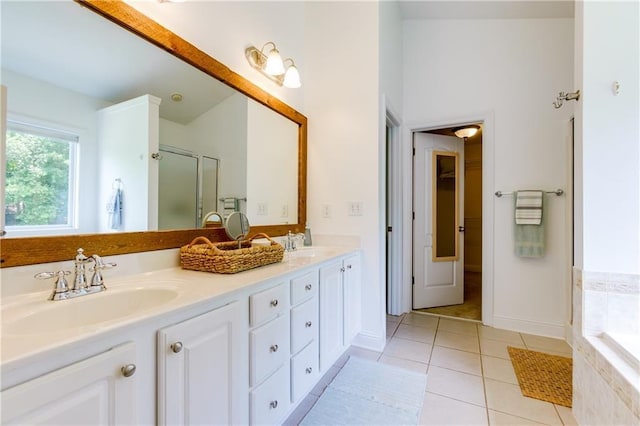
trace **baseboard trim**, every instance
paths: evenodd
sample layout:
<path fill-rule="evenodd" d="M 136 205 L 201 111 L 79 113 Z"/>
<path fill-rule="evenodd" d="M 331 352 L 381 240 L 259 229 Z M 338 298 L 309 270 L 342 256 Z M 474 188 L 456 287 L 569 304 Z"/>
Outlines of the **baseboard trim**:
<path fill-rule="evenodd" d="M 493 316 L 493 327 L 498 328 L 531 334 L 551 337 L 565 339 L 565 324 L 556 324 L 531 321 L 496 315 Z"/>
<path fill-rule="evenodd" d="M 365 332 L 361 332 L 352 340 L 351 345 L 370 350 L 379 352 L 383 351 L 386 344 L 386 339 L 379 335 Z"/>

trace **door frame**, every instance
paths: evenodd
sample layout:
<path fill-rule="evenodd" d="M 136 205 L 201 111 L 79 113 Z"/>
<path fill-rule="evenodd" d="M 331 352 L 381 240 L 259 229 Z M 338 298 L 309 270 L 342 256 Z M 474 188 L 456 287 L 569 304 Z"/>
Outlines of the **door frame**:
<path fill-rule="evenodd" d="M 482 323 L 489 326 L 493 326 L 494 320 L 493 304 L 494 294 L 494 183 L 494 164 L 495 160 L 494 137 L 494 115 L 493 110 L 464 116 L 447 117 L 439 119 L 426 119 L 407 124 L 403 127 L 401 170 L 397 180 L 401 180 L 403 196 L 401 208 L 402 228 L 402 254 L 400 263 L 402 267 L 402 306 L 404 312 L 410 312 L 412 308 L 412 285 L 411 281 L 413 240 L 412 234 L 413 224 L 413 202 L 412 198 L 413 190 L 413 132 L 432 130 L 440 128 L 460 126 L 472 123 L 482 123 L 483 127 L 482 154 L 482 299 Z"/>

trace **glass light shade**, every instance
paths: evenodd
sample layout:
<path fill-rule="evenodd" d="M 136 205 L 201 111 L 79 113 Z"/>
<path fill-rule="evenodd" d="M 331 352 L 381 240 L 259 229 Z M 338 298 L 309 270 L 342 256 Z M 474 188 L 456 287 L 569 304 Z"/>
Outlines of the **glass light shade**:
<path fill-rule="evenodd" d="M 290 65 L 287 69 L 284 77 L 283 84 L 285 87 L 292 88 L 297 88 L 301 87 L 301 83 L 300 76 L 299 72 L 295 66 L 296 65 Z"/>
<path fill-rule="evenodd" d="M 477 132 L 478 128 L 474 126 L 475 127 L 467 127 L 455 130 L 454 132 L 457 137 L 462 138 L 466 138 L 474 136 Z"/>
<path fill-rule="evenodd" d="M 269 74 L 275 76 L 284 74 L 285 72 L 283 61 L 280 55 L 278 50 L 274 48 L 270 52 L 267 58 L 266 67 L 265 65 L 264 71 Z"/>

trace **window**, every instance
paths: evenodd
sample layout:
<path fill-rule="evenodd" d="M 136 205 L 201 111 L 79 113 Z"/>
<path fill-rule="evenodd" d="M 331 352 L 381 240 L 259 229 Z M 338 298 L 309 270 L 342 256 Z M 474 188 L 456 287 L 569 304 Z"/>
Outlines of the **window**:
<path fill-rule="evenodd" d="M 20 122 L 8 121 L 6 138 L 5 215 L 5 222 L 8 232 L 28 233 L 35 230 L 70 228 L 75 226 L 75 175 L 77 164 L 77 154 L 78 136 L 59 130 Z"/>

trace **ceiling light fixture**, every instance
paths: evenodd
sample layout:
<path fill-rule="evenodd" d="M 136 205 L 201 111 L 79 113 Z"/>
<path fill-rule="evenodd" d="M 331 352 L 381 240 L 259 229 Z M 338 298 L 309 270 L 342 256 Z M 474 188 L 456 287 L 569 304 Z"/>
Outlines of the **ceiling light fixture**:
<path fill-rule="evenodd" d="M 292 58 L 287 58 L 283 61 L 275 44 L 270 41 L 265 44 L 259 51 L 255 46 L 251 46 L 245 49 L 245 55 L 250 65 L 257 70 L 280 86 L 284 86 L 290 88 L 296 88 L 301 87 L 300 74 Z M 269 49 L 268 54 L 265 54 L 265 48 L 270 45 L 273 47 Z M 290 61 L 290 65 L 284 65 Z"/>
<path fill-rule="evenodd" d="M 470 125 L 458 128 L 457 128 L 453 130 L 454 134 L 459 138 L 464 139 L 465 141 L 470 137 L 474 136 L 478 131 L 480 127 L 476 125 Z"/>

